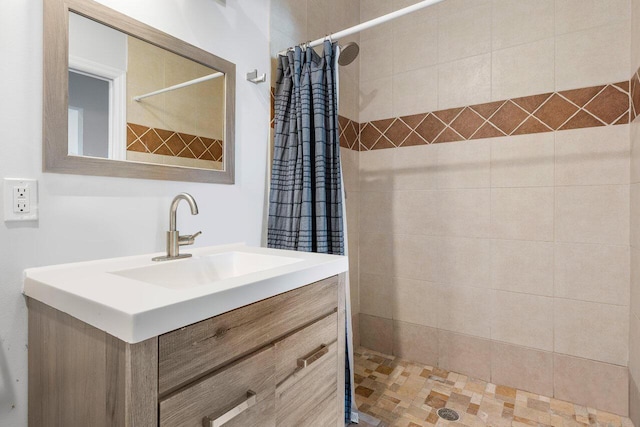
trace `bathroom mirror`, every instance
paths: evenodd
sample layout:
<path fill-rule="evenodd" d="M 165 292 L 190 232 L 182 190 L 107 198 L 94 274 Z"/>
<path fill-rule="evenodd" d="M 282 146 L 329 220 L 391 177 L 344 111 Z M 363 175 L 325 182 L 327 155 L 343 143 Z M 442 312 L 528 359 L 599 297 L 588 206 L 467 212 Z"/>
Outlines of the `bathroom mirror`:
<path fill-rule="evenodd" d="M 235 65 L 227 61 L 90 0 L 44 0 L 44 135 L 43 163 L 45 172 L 52 172 L 169 180 L 226 183 L 234 183 L 234 119 Z"/>

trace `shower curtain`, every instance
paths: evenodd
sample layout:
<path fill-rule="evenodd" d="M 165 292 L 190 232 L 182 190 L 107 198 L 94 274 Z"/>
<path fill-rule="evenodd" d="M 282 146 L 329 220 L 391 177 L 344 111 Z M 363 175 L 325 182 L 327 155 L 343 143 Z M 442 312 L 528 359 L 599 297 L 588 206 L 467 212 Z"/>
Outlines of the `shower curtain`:
<path fill-rule="evenodd" d="M 343 255 L 345 251 L 343 196 L 340 161 L 338 117 L 337 62 L 338 46 L 326 40 L 322 57 L 309 47 L 303 48 L 297 46 L 285 56 L 279 56 L 276 82 L 275 125 L 275 136 L 269 202 L 269 211 L 267 241 L 269 247 L 283 249 Z M 351 332 L 349 304 L 347 302 L 347 337 L 345 361 L 345 422 L 349 423 L 355 410 L 352 370 L 353 357 L 350 342 Z"/>

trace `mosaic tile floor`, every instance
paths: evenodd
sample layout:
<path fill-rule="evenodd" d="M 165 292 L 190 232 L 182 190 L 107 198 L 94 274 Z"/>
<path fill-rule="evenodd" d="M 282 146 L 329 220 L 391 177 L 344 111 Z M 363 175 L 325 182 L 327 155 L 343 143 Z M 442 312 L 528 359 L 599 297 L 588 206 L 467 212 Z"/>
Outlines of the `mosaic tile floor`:
<path fill-rule="evenodd" d="M 380 420 L 376 427 L 467 426 L 515 426 L 519 427 L 538 426 L 567 427 L 602 426 L 634 427 L 629 419 L 594 409 L 504 386 L 497 385 L 433 367 L 407 361 L 359 347 L 354 353 L 356 402 L 360 411 Z M 444 407 L 454 409 L 460 416 L 459 421 L 446 421 L 438 417 L 436 411 Z"/>

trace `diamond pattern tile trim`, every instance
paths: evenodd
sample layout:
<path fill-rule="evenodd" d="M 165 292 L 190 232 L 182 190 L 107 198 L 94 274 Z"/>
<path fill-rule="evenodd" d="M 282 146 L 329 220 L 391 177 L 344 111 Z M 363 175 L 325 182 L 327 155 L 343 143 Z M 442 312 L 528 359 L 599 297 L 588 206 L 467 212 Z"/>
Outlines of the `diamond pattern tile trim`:
<path fill-rule="evenodd" d="M 341 147 L 359 151 L 468 140 L 611 125 L 627 124 L 640 114 L 640 68 L 628 81 L 523 97 L 468 106 L 360 123 L 339 115 L 339 134 Z M 272 128 L 274 125 L 274 91 L 272 87 Z"/>
<path fill-rule="evenodd" d="M 141 125 L 133 123 L 127 123 L 127 150 L 132 151 L 177 157 L 216 161 L 223 161 L 223 141 L 199 136 L 176 132 L 168 130 L 156 128 L 151 128 Z"/>
<path fill-rule="evenodd" d="M 636 104 L 632 109 L 640 113 L 640 73 L 636 73 L 635 78 L 630 82 L 625 82 L 543 94 L 426 113 L 360 124 L 360 150 L 367 150 L 415 145 L 419 143 L 428 144 L 485 138 L 610 125 L 624 124 L 629 122 L 630 106 L 629 95 L 635 96 Z M 394 121 L 387 129 L 382 129 L 375 124 Z M 373 136 L 370 128 L 373 124 L 376 131 Z M 379 143 L 386 139 L 385 145 Z"/>

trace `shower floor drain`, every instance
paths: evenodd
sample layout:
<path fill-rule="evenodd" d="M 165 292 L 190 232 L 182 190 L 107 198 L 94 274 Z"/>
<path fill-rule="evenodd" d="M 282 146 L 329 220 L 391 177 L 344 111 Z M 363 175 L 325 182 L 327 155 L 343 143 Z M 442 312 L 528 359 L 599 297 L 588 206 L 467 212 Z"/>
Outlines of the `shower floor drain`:
<path fill-rule="evenodd" d="M 441 408 L 437 410 L 437 415 L 441 418 L 445 420 L 451 421 L 455 421 L 459 419 L 459 417 L 458 413 L 454 410 L 447 408 Z"/>

